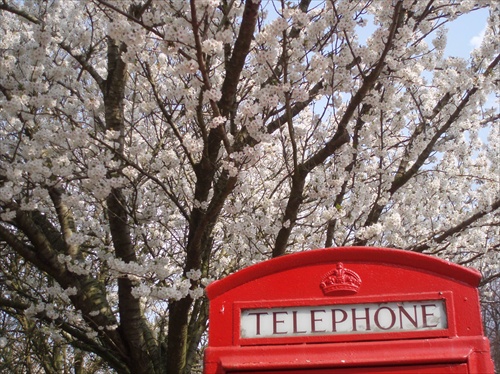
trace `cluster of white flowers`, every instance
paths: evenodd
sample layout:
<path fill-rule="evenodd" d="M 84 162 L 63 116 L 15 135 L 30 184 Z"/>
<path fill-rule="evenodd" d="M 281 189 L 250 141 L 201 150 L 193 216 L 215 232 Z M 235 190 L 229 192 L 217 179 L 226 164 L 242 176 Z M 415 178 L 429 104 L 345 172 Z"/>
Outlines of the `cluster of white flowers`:
<path fill-rule="evenodd" d="M 202 275 L 201 270 L 197 269 L 198 270 L 192 269 L 186 273 L 186 277 L 191 280 L 196 281 L 200 279 Z"/>
<path fill-rule="evenodd" d="M 56 309 L 53 303 L 47 303 L 39 302 L 41 303 L 32 304 L 25 310 L 24 315 L 28 318 L 33 318 L 38 314 L 43 312 L 45 316 L 50 319 L 56 319 L 59 317 L 59 313 Z"/>
<path fill-rule="evenodd" d="M 227 120 L 225 117 L 219 116 L 214 118 L 210 121 L 210 122 L 208 126 L 210 128 L 216 128 L 222 125 L 224 125 Z"/>
<path fill-rule="evenodd" d="M 209 55 L 215 55 L 221 57 L 222 57 L 223 49 L 223 43 L 220 41 L 212 39 L 207 39 L 202 42 L 202 48 L 203 52 Z"/>

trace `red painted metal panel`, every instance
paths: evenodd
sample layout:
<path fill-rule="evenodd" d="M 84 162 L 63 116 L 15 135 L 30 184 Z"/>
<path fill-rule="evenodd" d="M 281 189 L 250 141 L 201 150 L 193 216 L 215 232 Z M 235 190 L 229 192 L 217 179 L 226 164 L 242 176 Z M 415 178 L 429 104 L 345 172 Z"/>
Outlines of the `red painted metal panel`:
<path fill-rule="evenodd" d="M 371 368 L 363 367 L 340 369 L 321 369 L 299 370 L 288 370 L 284 371 L 280 370 L 270 371 L 248 371 L 230 372 L 227 374 L 308 374 L 358 374 L 362 373 L 395 374 L 393 373 L 404 374 L 464 374 L 469 372 L 466 364 L 453 364 L 449 365 L 426 365 L 404 366 L 375 367 Z"/>
<path fill-rule="evenodd" d="M 320 249 L 293 254 L 269 260 L 244 269 L 226 278 L 213 283 L 207 288 L 207 296 L 212 299 L 242 284 L 279 272 L 295 268 L 302 268 L 321 263 L 335 263 L 336 261 L 385 264 L 397 267 L 406 267 L 445 277 L 477 287 L 481 278 L 480 273 L 473 269 L 463 267 L 443 260 L 418 253 L 393 249 L 368 247 L 343 247 L 339 248 Z"/>
<path fill-rule="evenodd" d="M 329 368 L 334 369 L 357 367 L 375 367 L 396 365 L 407 366 L 415 365 L 460 364 L 466 363 L 472 368 L 470 373 L 493 373 L 492 363 L 488 360 L 489 346 L 487 339 L 483 337 L 468 337 L 462 338 L 456 338 L 417 339 L 386 341 L 313 344 L 299 344 L 280 346 L 222 347 L 208 347 L 206 351 L 206 363 L 217 363 L 218 371 L 210 371 L 206 373 L 226 373 L 231 371 L 262 370 L 323 369 Z"/>
<path fill-rule="evenodd" d="M 207 287 L 207 294 L 210 300 L 210 319 L 209 342 L 205 358 L 205 374 L 252 371 L 260 373 L 283 370 L 289 373 L 306 369 L 310 372 L 354 373 L 360 367 L 371 370 L 403 366 L 411 373 L 438 365 L 453 371 L 448 372 L 493 373 L 493 366 L 489 354 L 489 344 L 483 335 L 477 288 L 481 275 L 476 271 L 425 255 L 392 249 L 359 247 L 316 250 L 281 257 L 249 267 Z M 352 328 L 336 329 L 349 317 L 352 321 Z"/>

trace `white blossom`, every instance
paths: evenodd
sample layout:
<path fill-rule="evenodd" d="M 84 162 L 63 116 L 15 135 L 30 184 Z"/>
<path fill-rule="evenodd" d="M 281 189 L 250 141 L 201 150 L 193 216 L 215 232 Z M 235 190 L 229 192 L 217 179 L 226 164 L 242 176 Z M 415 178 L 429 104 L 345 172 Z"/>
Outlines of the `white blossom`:
<path fill-rule="evenodd" d="M 186 273 L 186 277 L 191 280 L 196 281 L 200 279 L 202 274 L 200 269 L 197 270 L 191 269 Z"/>

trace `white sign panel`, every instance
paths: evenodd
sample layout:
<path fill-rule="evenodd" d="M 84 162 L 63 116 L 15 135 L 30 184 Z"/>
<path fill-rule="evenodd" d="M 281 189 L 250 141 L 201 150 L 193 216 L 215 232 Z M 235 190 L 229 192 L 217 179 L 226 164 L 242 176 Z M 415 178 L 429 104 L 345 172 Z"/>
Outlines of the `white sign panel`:
<path fill-rule="evenodd" d="M 432 300 L 428 301 L 412 301 L 381 303 L 292 307 L 279 307 L 255 309 L 242 309 L 240 321 L 240 338 L 263 338 L 322 335 L 371 333 L 416 331 L 427 330 L 442 330 L 447 328 L 447 320 L 445 304 L 445 300 Z"/>

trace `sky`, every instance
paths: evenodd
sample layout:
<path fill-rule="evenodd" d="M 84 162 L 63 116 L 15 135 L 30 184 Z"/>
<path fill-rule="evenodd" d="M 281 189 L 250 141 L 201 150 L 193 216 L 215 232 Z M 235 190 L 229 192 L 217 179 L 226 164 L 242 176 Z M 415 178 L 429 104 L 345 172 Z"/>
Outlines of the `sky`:
<path fill-rule="evenodd" d="M 480 45 L 486 26 L 489 13 L 489 9 L 480 9 L 458 17 L 457 19 L 446 24 L 448 30 L 447 39 L 447 44 L 445 48 L 445 56 L 459 57 L 469 59 L 472 50 Z M 373 26 L 370 28 L 370 21 L 366 27 L 358 29 L 358 41 L 362 44 L 373 31 Z M 500 107 L 499 98 L 495 98 L 495 94 L 491 94 L 485 106 L 488 107 L 493 107 L 500 111 Z M 273 12 L 271 2 L 274 0 L 268 0 L 263 2 L 267 8 L 270 17 L 273 18 L 272 14 Z M 486 128 L 481 130 L 481 137 L 483 141 L 487 141 L 488 135 L 490 131 Z M 299 0 L 291 0 L 294 2 Z M 379 1 L 386 1 L 384 0 L 376 0 Z"/>
<path fill-rule="evenodd" d="M 447 39 L 447 45 L 445 51 L 445 56 L 450 56 L 468 58 L 472 50 L 480 45 L 485 29 L 489 14 L 488 9 L 481 9 L 476 11 L 463 15 L 445 25 L 448 30 Z M 363 43 L 366 39 L 373 31 L 373 27 L 368 21 L 368 25 L 364 28 L 358 29 L 360 42 Z M 429 37 L 429 45 L 430 43 L 431 37 Z"/>
<path fill-rule="evenodd" d="M 466 14 L 451 22 L 447 26 L 448 31 L 447 44 L 445 51 L 445 55 L 449 56 L 460 57 L 468 59 L 472 50 L 480 45 L 484 34 L 489 13 L 487 9 L 480 10 Z M 496 107 L 500 112 L 499 102 L 492 93 L 485 106 L 488 107 Z M 488 142 L 490 132 L 490 128 L 484 128 L 480 130 L 480 137 L 483 142 Z"/>
<path fill-rule="evenodd" d="M 464 15 L 453 21 L 448 24 L 448 43 L 445 51 L 447 55 L 467 58 L 472 50 L 480 44 L 484 33 L 488 15 L 488 9 L 482 9 L 477 11 Z"/>
<path fill-rule="evenodd" d="M 486 28 L 487 20 L 489 13 L 488 9 L 482 9 L 460 16 L 455 20 L 448 23 L 444 26 L 448 29 L 447 38 L 447 44 L 445 48 L 445 56 L 461 57 L 468 60 L 473 49 L 480 46 Z M 488 107 L 495 107 L 500 112 L 500 106 L 499 97 L 495 98 L 495 94 L 491 94 L 485 106 Z M 365 31 L 359 29 L 359 40 L 361 41 L 369 36 L 373 31 L 368 24 Z M 480 135 L 483 141 L 486 141 L 490 130 L 487 128 L 481 130 Z M 431 39 L 429 37 L 429 45 Z"/>
<path fill-rule="evenodd" d="M 489 14 L 488 9 L 481 9 L 459 17 L 455 20 L 447 24 L 448 31 L 447 45 L 445 53 L 450 56 L 461 57 L 467 58 L 472 50 L 480 44 L 485 28 L 487 20 Z M 267 0 L 262 3 L 269 13 L 270 19 L 273 19 L 273 7 L 270 3 L 277 0 Z M 359 37 L 360 41 L 369 36 L 373 30 L 367 27 L 365 33 L 361 30 Z M 291 3 L 299 1 L 297 0 L 292 0 Z M 361 34 L 367 34 L 365 36 Z"/>

